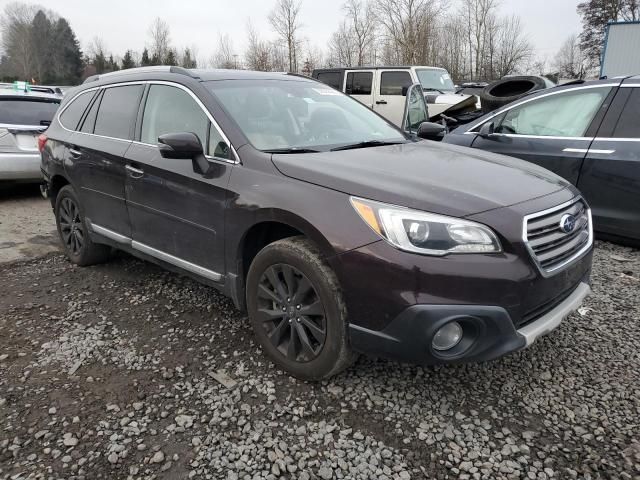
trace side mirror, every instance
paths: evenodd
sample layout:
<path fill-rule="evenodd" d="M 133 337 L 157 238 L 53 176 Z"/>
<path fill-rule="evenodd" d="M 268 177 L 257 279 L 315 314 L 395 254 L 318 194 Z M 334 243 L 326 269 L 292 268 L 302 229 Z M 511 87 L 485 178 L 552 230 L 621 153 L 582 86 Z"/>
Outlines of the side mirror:
<path fill-rule="evenodd" d="M 161 135 L 158 139 L 158 146 L 161 156 L 165 158 L 176 159 L 192 159 L 203 154 L 203 148 L 201 142 L 195 134 L 190 132 L 184 132 L 180 133 L 172 133 Z"/>
<path fill-rule="evenodd" d="M 410 85 L 408 86 L 403 86 L 401 92 L 402 96 L 407 96 L 408 91 L 410 87 Z"/>
<path fill-rule="evenodd" d="M 446 127 L 440 124 L 435 123 L 431 122 L 424 122 L 419 125 L 416 135 L 420 138 L 436 141 L 441 141 L 444 137 L 446 133 Z"/>
<path fill-rule="evenodd" d="M 486 139 L 493 135 L 495 132 L 495 126 L 493 122 L 488 122 L 484 124 L 483 124 L 478 133 L 479 136 Z"/>

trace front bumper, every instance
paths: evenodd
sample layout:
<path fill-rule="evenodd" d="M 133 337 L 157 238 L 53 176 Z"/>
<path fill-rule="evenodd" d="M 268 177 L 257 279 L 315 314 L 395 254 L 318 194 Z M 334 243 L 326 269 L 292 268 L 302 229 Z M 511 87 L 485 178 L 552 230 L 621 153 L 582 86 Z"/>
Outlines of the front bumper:
<path fill-rule="evenodd" d="M 516 328 L 513 321 L 505 309 L 493 306 L 461 305 L 415 305 L 408 308 L 397 317 L 384 329 L 380 331 L 370 330 L 358 325 L 350 325 L 350 338 L 352 348 L 358 352 L 388 358 L 399 361 L 421 364 L 461 363 L 487 361 L 530 346 L 538 338 L 550 332 L 559 326 L 563 319 L 578 308 L 584 299 L 591 291 L 586 278 L 565 298 L 548 312 L 520 328 Z M 464 334 L 461 342 L 449 351 L 441 352 L 432 348 L 432 340 L 437 330 L 450 321 L 457 321 L 462 325 Z"/>
<path fill-rule="evenodd" d="M 41 170 L 41 157 L 39 152 L 31 153 L 3 153 L 0 153 L 0 180 L 26 180 L 41 181 L 43 178 Z"/>

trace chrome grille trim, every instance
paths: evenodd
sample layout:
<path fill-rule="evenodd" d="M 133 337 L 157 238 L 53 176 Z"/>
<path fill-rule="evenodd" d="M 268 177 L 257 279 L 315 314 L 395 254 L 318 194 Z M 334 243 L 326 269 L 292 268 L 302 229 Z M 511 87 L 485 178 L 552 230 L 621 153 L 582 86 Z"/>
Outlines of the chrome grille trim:
<path fill-rule="evenodd" d="M 584 200 L 579 196 L 570 201 L 549 209 L 524 216 L 523 224 L 523 240 L 532 258 L 544 276 L 551 276 L 581 257 L 593 246 L 593 228 L 591 211 Z M 577 217 L 575 230 L 567 234 L 563 233 L 559 226 L 560 220 L 567 212 Z"/>

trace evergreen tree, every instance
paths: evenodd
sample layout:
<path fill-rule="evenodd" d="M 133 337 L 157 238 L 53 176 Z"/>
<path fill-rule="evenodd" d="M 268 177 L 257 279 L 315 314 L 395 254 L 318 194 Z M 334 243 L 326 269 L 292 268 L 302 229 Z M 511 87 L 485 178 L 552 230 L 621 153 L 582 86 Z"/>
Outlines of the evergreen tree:
<path fill-rule="evenodd" d="M 127 50 L 122 60 L 122 69 L 126 69 L 133 68 L 136 66 L 134 61 L 132 57 L 132 54 L 131 50 Z"/>
<path fill-rule="evenodd" d="M 178 62 L 177 61 L 176 55 L 173 49 L 169 49 L 164 59 L 163 64 L 165 65 L 176 66 Z"/>
<path fill-rule="evenodd" d="M 52 43 L 55 47 L 53 50 L 53 75 L 54 79 L 51 83 L 62 85 L 73 85 L 79 83 L 82 77 L 83 67 L 82 53 L 77 39 L 69 24 L 64 18 L 59 18 L 55 24 Z"/>
<path fill-rule="evenodd" d="M 115 71 L 119 70 L 119 66 L 117 62 L 114 60 L 113 55 L 110 55 L 109 59 L 107 62 L 107 70 L 110 71 Z"/>
<path fill-rule="evenodd" d="M 150 65 L 154 66 L 161 65 L 162 65 L 162 60 L 157 53 L 154 53 L 152 57 L 151 58 Z"/>
<path fill-rule="evenodd" d="M 196 60 L 192 57 L 191 50 L 188 48 L 186 48 L 183 55 L 182 59 L 182 63 L 181 66 L 185 68 L 197 68 L 197 64 Z"/>
<path fill-rule="evenodd" d="M 52 56 L 54 43 L 53 40 L 53 30 L 52 25 L 46 14 L 42 10 L 38 10 L 31 23 L 31 41 L 33 46 L 35 79 L 39 84 L 51 82 L 52 78 Z"/>
<path fill-rule="evenodd" d="M 147 48 L 146 47 L 143 51 L 141 58 L 141 66 L 148 66 L 152 64 L 150 59 L 149 57 L 149 53 Z"/>
<path fill-rule="evenodd" d="M 637 21 L 640 17 L 640 2 L 637 0 L 586 0 L 577 5 L 577 10 L 582 18 L 583 30 L 580 36 L 580 47 L 587 55 L 593 66 L 597 66 L 599 64 L 602 51 L 607 23 L 613 21 Z"/>

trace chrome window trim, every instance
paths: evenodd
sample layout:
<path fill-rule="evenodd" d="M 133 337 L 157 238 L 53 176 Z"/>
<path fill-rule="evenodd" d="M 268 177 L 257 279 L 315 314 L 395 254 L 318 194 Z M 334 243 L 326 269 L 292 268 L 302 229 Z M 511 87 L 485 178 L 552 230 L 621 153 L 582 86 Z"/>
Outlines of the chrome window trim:
<path fill-rule="evenodd" d="M 56 114 L 57 121 L 63 129 L 71 133 L 74 133 L 130 143 L 134 142 L 138 144 L 149 145 L 153 147 L 157 147 L 157 145 L 152 145 L 142 142 L 131 140 L 78 131 L 69 129 L 63 125 L 60 119 L 60 115 L 81 95 L 96 90 L 132 85 L 165 85 L 180 88 L 189 94 L 203 111 L 222 138 L 230 147 L 236 160 L 228 159 L 220 159 L 216 157 L 205 156 L 210 159 L 223 160 L 228 163 L 239 164 L 239 157 L 235 148 L 208 110 L 196 95 L 187 87 L 176 82 L 155 80 L 149 80 L 147 81 L 135 81 L 114 83 L 90 88 L 77 93 L 65 106 L 63 109 Z"/>
<path fill-rule="evenodd" d="M 214 281 L 219 282 L 223 280 L 223 275 L 219 273 L 175 256 L 167 253 L 145 244 L 134 240 L 109 229 L 93 223 L 87 219 L 88 227 L 95 233 L 103 236 L 121 244 L 129 246 L 134 249 L 151 256 L 183 269 Z"/>
<path fill-rule="evenodd" d="M 472 131 L 473 130 L 489 121 L 497 116 L 507 112 L 515 108 L 535 100 L 563 93 L 582 90 L 598 88 L 610 88 L 619 86 L 619 83 L 606 83 L 604 84 L 592 85 L 570 88 L 551 92 L 525 99 L 503 110 L 499 110 L 487 118 L 471 126 L 464 134 L 478 134 Z M 552 138 L 575 139 L 591 138 L 592 137 L 554 137 Z M 505 135 L 519 137 L 526 137 L 525 135 L 503 134 Z M 529 136 L 533 138 L 550 138 L 552 137 L 538 136 Z"/>
<path fill-rule="evenodd" d="M 640 83 L 630 83 L 628 84 L 622 84 L 621 87 L 624 88 L 638 88 L 640 87 Z"/>
<path fill-rule="evenodd" d="M 605 137 L 595 137 L 594 140 L 595 141 L 614 142 L 618 141 L 625 142 L 640 142 L 640 138 L 625 138 Z"/>
<path fill-rule="evenodd" d="M 554 275 L 576 260 L 580 258 L 591 249 L 594 240 L 592 214 L 588 205 L 580 195 L 571 200 L 562 204 L 537 212 L 523 216 L 523 223 L 522 240 L 530 255 L 543 277 L 549 277 Z M 530 247 L 528 242 L 527 227 L 529 220 L 537 218 L 566 208 L 578 202 L 582 201 L 586 207 L 589 229 L 588 233 L 589 237 L 586 245 L 572 256 L 561 263 L 550 269 L 544 269 L 538 260 L 532 248 Z"/>

